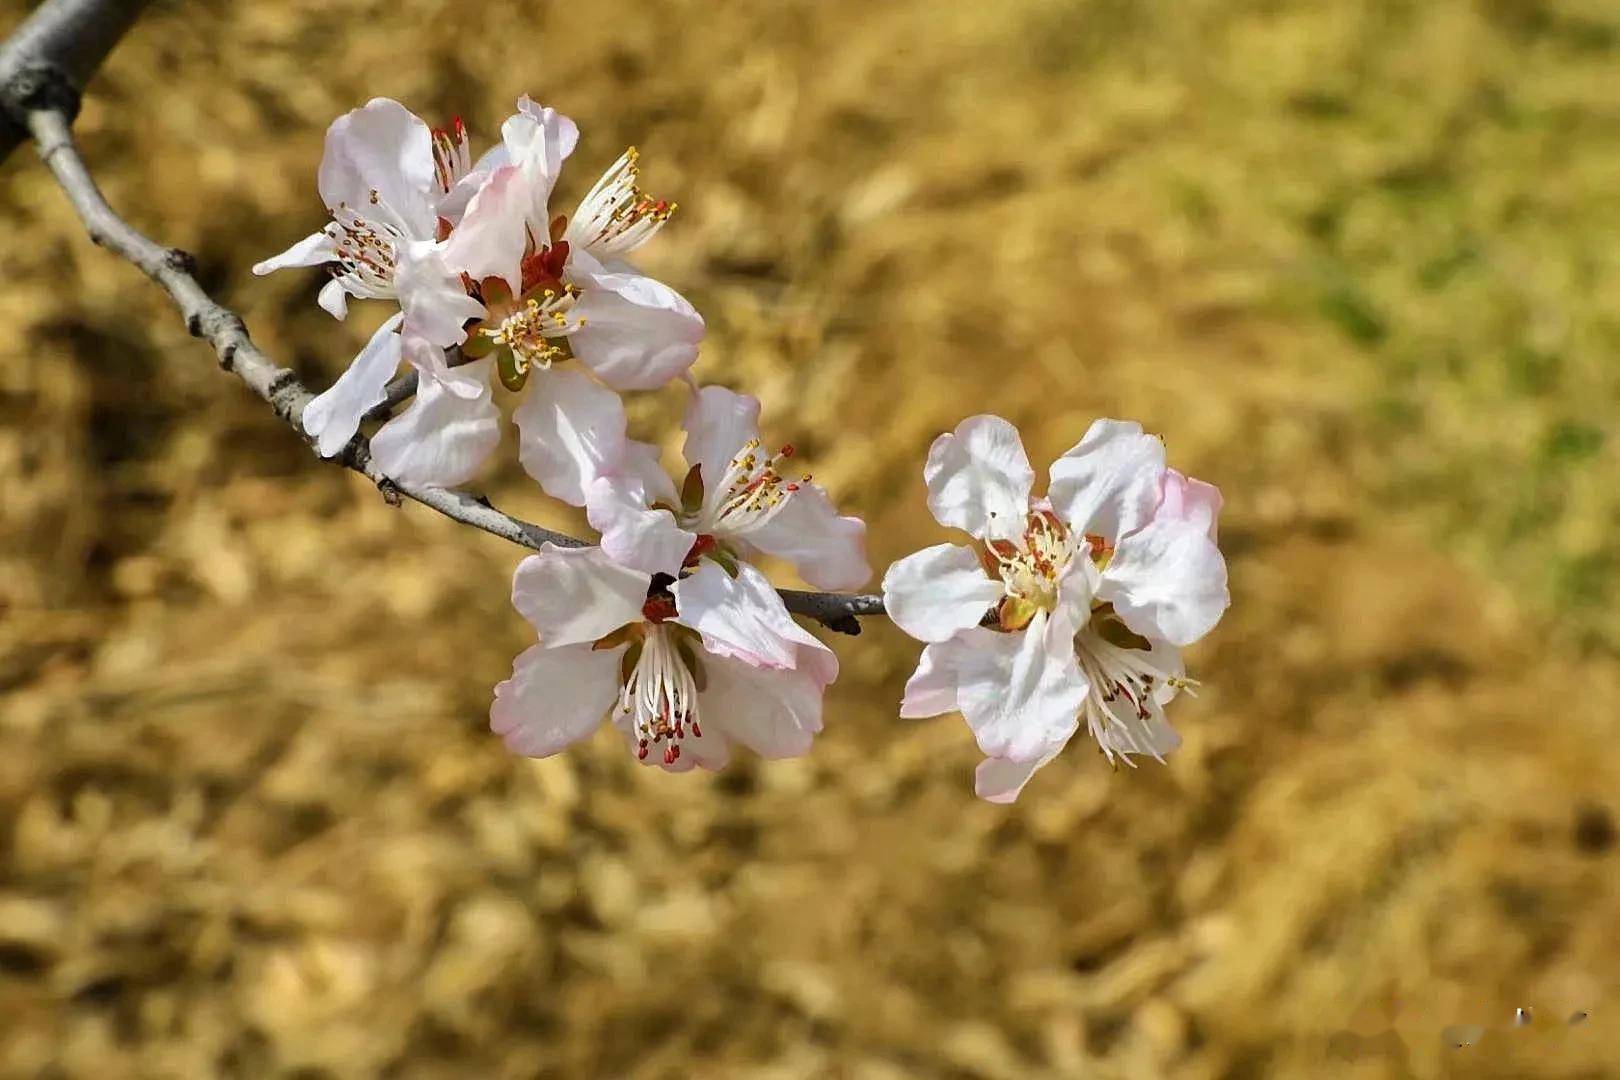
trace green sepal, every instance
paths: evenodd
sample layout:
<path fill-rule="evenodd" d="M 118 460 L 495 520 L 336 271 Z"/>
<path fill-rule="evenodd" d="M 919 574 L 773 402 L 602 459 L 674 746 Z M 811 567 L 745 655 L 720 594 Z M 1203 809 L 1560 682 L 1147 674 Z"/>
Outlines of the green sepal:
<path fill-rule="evenodd" d="M 631 644 L 621 658 L 620 667 L 620 686 L 627 685 L 634 670 L 641 657 L 644 647 L 644 641 L 637 641 Z"/>
<path fill-rule="evenodd" d="M 682 510 L 689 515 L 695 515 L 702 509 L 705 492 L 700 465 L 693 465 L 688 472 L 682 484 L 681 493 Z"/>
<path fill-rule="evenodd" d="M 522 364 L 510 349 L 505 349 L 500 354 L 496 365 L 500 381 L 507 389 L 515 392 L 523 389 L 528 377 L 528 369 L 526 364 Z"/>
<path fill-rule="evenodd" d="M 467 330 L 467 339 L 460 348 L 463 356 L 475 360 L 484 358 L 491 354 L 497 347 L 492 337 L 482 332 L 483 323 L 478 323 Z"/>
<path fill-rule="evenodd" d="M 999 612 L 999 627 L 1005 631 L 1016 631 L 1026 628 L 1041 609 L 1038 604 L 1021 597 L 1008 597 L 1002 602 Z"/>
<path fill-rule="evenodd" d="M 741 571 L 737 556 L 728 549 L 722 546 L 718 546 L 707 554 L 708 558 L 720 565 L 731 578 L 736 579 Z"/>
<path fill-rule="evenodd" d="M 696 690 L 701 693 L 707 690 L 707 680 L 706 669 L 692 648 L 690 642 L 684 638 L 679 638 L 676 643 L 678 654 L 686 664 L 693 678 Z"/>

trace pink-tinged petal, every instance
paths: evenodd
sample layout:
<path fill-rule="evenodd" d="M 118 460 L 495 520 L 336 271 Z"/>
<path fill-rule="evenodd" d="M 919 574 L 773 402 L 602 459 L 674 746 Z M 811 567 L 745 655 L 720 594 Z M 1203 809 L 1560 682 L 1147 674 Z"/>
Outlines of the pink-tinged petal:
<path fill-rule="evenodd" d="M 1226 566 L 1219 550 L 1200 527 L 1183 521 L 1156 521 L 1121 541 L 1102 575 L 1097 598 L 1112 603 L 1119 616 L 1132 631 L 1150 639 L 1160 639 L 1181 647 L 1193 643 L 1215 626 L 1229 604 Z"/>
<path fill-rule="evenodd" d="M 1025 761 L 1037 759 L 1065 742 L 1075 730 L 1088 685 L 1076 662 L 1071 633 L 1040 611 L 1025 630 L 1011 634 L 975 629 L 948 643 L 947 656 L 957 670 L 959 707 L 986 756 Z"/>
<path fill-rule="evenodd" d="M 318 177 L 319 192 L 328 208 L 336 210 L 343 205 L 366 218 L 401 226 L 412 239 L 432 239 L 435 227 L 432 192 L 437 189 L 430 128 L 396 101 L 380 97 L 334 121 L 328 130 Z"/>
<path fill-rule="evenodd" d="M 542 643 L 552 647 L 594 642 L 628 623 L 640 622 L 651 577 L 618 565 L 597 548 L 561 548 L 547 542 L 538 553 L 522 560 L 513 578 L 512 598 L 515 608 L 533 625 Z"/>
<path fill-rule="evenodd" d="M 531 221 L 540 233 L 549 223 L 547 204 L 563 162 L 576 149 L 579 133 L 573 120 L 551 108 L 540 106 L 526 95 L 518 101 L 518 112 L 502 124 L 502 147 L 486 156 L 489 162 L 514 165 L 522 170 L 531 199 Z"/>
<path fill-rule="evenodd" d="M 1033 761 L 1020 762 L 1005 758 L 988 757 L 976 767 L 974 782 L 975 794 L 989 802 L 1002 805 L 1013 803 L 1023 788 L 1037 771 L 1056 757 L 1065 744 L 1061 744 Z"/>
<path fill-rule="evenodd" d="M 902 718 L 925 718 L 958 711 L 957 684 L 956 672 L 948 649 L 932 644 L 924 647 L 916 669 L 906 684 L 899 712 Z"/>
<path fill-rule="evenodd" d="M 465 366 L 469 376 L 477 378 L 483 393 L 471 398 L 459 396 L 434 379 L 420 378 L 415 398 L 406 409 L 383 426 L 371 440 L 372 457 L 384 474 L 400 483 L 450 488 L 468 482 L 501 440 L 500 412 L 495 404 L 488 380 L 493 360 L 487 358 Z"/>
<path fill-rule="evenodd" d="M 1218 518 L 1224 500 L 1215 485 L 1187 476 L 1172 468 L 1167 468 L 1162 482 L 1158 505 L 1154 515 L 1155 520 L 1183 520 L 1203 530 L 1212 542 L 1217 540 Z"/>
<path fill-rule="evenodd" d="M 762 525 L 747 532 L 744 538 L 754 548 L 790 562 L 802 577 L 815 588 L 827 590 L 853 590 L 865 584 L 871 578 L 871 568 L 866 557 L 866 523 L 857 517 L 839 515 L 824 490 L 817 484 L 801 482 L 777 512 Z"/>
<path fill-rule="evenodd" d="M 591 257 L 583 251 L 570 255 L 570 273 L 584 291 L 571 312 L 583 325 L 568 338 L 573 352 L 605 382 L 618 390 L 649 390 L 659 388 L 688 370 L 696 360 L 705 329 L 703 320 L 689 302 L 667 286 L 620 263 L 621 270 L 590 270 Z"/>
<path fill-rule="evenodd" d="M 704 560 L 694 573 L 671 586 L 678 612 L 675 621 L 699 632 L 706 650 L 717 656 L 734 658 L 756 667 L 804 670 L 824 686 L 836 678 L 838 665 L 835 654 L 791 618 L 776 590 L 758 569 L 743 562 L 735 579 L 711 560 Z"/>
<path fill-rule="evenodd" d="M 526 222 L 530 195 L 525 181 L 518 167 L 508 166 L 489 173 L 442 249 L 444 262 L 451 271 L 464 272 L 477 282 L 491 276 L 504 279 L 515 293 L 521 288 L 521 262 L 527 241 Z"/>
<path fill-rule="evenodd" d="M 650 573 L 676 574 L 696 540 L 696 535 L 679 527 L 672 512 L 662 508 L 654 509 L 651 504 L 661 500 L 649 493 L 645 481 L 621 470 L 620 474 L 598 478 L 587 491 L 586 508 L 589 522 L 601 535 L 600 546 L 612 558 L 623 565 Z M 641 457 L 646 444 L 631 443 L 626 455 Z"/>
<path fill-rule="evenodd" d="M 454 182 L 451 189 L 439 198 L 435 207 L 436 216 L 449 222 L 452 227 L 460 224 L 473 198 L 482 188 L 495 168 L 485 168 L 483 160 Z"/>
<path fill-rule="evenodd" d="M 588 643 L 562 647 L 532 646 L 516 657 L 512 676 L 495 687 L 489 725 L 512 752 L 529 757 L 547 757 L 590 735 L 604 719 L 617 694 L 617 669 L 624 646 L 595 652 Z"/>
<path fill-rule="evenodd" d="M 1155 437 L 1144 433 L 1139 423 L 1104 419 L 1095 421 L 1080 442 L 1052 465 L 1048 498 L 1058 516 L 1079 532 L 1116 540 L 1143 526 L 1152 518 L 1165 468 L 1164 444 Z"/>
<path fill-rule="evenodd" d="M 962 421 L 953 432 L 940 435 L 932 444 L 924 471 L 930 510 L 941 525 L 962 529 L 979 538 L 1012 539 L 1024 532 L 1034 475 L 1017 430 L 1010 422 L 994 415 L 978 415 Z"/>
<path fill-rule="evenodd" d="M 1005 594 L 1002 586 L 988 577 L 977 553 L 969 547 L 943 543 L 918 551 L 890 565 L 882 582 L 885 608 L 896 625 L 912 637 L 925 642 L 942 642 L 962 631 L 979 625 L 984 616 Z"/>
<path fill-rule="evenodd" d="M 344 373 L 328 390 L 314 398 L 305 408 L 301 421 L 303 428 L 316 442 L 318 453 L 325 458 L 338 454 L 358 430 L 363 415 L 383 400 L 387 384 L 401 363 L 402 339 L 397 332 L 403 317 L 397 313 L 382 324 Z"/>
<path fill-rule="evenodd" d="M 483 305 L 467 293 L 459 274 L 449 267 L 439 246 L 425 240 L 406 246 L 396 268 L 395 285 L 400 306 L 405 315 L 405 333 L 443 347 L 458 345 L 466 341 L 465 322 L 481 318 L 486 314 Z"/>
<path fill-rule="evenodd" d="M 682 453 L 688 465 L 698 466 L 706 489 L 706 496 L 713 497 L 731 462 L 746 443 L 759 437 L 760 402 L 757 398 L 718 386 L 706 386 L 695 391 L 688 403 L 682 424 L 687 434 Z"/>
<path fill-rule="evenodd" d="M 520 431 L 520 461 L 527 472 L 552 496 L 575 506 L 585 505 L 587 488 L 596 480 L 615 471 L 625 450 L 626 419 L 620 397 L 577 370 L 564 367 L 532 372 L 525 399 L 512 416 Z"/>
<path fill-rule="evenodd" d="M 346 319 L 348 295 L 341 282 L 334 278 L 326 283 L 319 292 L 317 299 L 318 305 L 338 320 L 342 321 Z"/>
<path fill-rule="evenodd" d="M 280 254 L 257 263 L 251 269 L 255 275 L 266 275 L 281 269 L 322 265 L 337 260 L 336 244 L 326 232 L 317 232 L 299 241 Z"/>
<path fill-rule="evenodd" d="M 815 734 L 822 730 L 822 707 L 825 685 L 808 671 L 766 670 L 720 656 L 704 657 L 707 687 L 699 696 L 699 719 L 706 735 L 715 728 L 767 760 L 800 756 L 809 750 Z"/>

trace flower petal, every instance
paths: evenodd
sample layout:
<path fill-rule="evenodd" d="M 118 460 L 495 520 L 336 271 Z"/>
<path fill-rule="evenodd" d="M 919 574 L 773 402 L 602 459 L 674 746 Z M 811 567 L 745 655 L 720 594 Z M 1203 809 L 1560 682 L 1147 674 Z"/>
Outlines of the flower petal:
<path fill-rule="evenodd" d="M 533 372 L 524 402 L 514 411 L 513 418 L 520 430 L 520 461 L 527 472 L 552 496 L 579 507 L 585 504 L 587 490 L 595 480 L 614 471 L 625 450 L 626 418 L 618 395 L 596 383 L 582 372 L 565 367 Z"/>
<path fill-rule="evenodd" d="M 301 418 L 302 427 L 316 442 L 318 453 L 325 458 L 338 454 L 358 430 L 363 415 L 383 400 L 387 384 L 401 363 L 402 340 L 397 331 L 404 316 L 397 313 L 382 324 L 341 377 L 327 390 L 308 403 Z"/>
<path fill-rule="evenodd" d="M 687 464 L 699 467 L 708 497 L 713 497 L 731 462 L 745 444 L 759 437 L 760 402 L 757 398 L 718 386 L 705 386 L 695 392 L 688 402 L 683 421 L 686 437 L 682 452 Z"/>
<path fill-rule="evenodd" d="M 604 719 L 617 694 L 617 668 L 622 647 L 597 652 L 585 644 L 552 648 L 544 645 L 531 646 L 515 659 L 512 676 L 495 687 L 490 716 L 491 730 L 502 736 L 509 750 L 528 757 L 547 757 L 590 735 Z"/>
<path fill-rule="evenodd" d="M 800 482 L 774 516 L 745 535 L 746 542 L 762 551 L 790 562 L 802 577 L 815 588 L 829 590 L 852 590 L 864 585 L 872 576 L 865 549 L 866 525 L 860 518 L 839 515 L 824 489 L 817 484 Z"/>
<path fill-rule="evenodd" d="M 1158 505 L 1154 515 L 1155 519 L 1184 520 L 1204 530 L 1212 542 L 1217 540 L 1218 515 L 1223 505 L 1223 499 L 1217 487 L 1206 482 L 1189 477 L 1172 468 L 1167 468 L 1162 482 Z"/>
<path fill-rule="evenodd" d="M 460 396 L 433 378 L 419 378 L 416 395 L 410 406 L 383 426 L 371 440 L 372 456 L 383 473 L 399 483 L 450 488 L 468 482 L 501 440 L 500 414 L 487 381 L 493 360 L 487 358 L 465 366 L 469 376 L 480 378 L 481 395 L 469 398 Z"/>
<path fill-rule="evenodd" d="M 1020 762 L 1005 758 L 990 757 L 981 762 L 975 770 L 974 787 L 976 796 L 996 804 L 1011 804 L 1035 773 L 1056 757 L 1066 743 L 1059 745 L 1035 760 Z"/>
<path fill-rule="evenodd" d="M 1017 430 L 1010 422 L 994 415 L 978 415 L 962 421 L 953 432 L 940 435 L 932 444 L 924 471 L 930 511 L 942 525 L 962 529 L 979 538 L 1012 539 L 1022 534 L 1029 511 L 1029 499 L 1034 476 Z"/>
<path fill-rule="evenodd" d="M 882 582 L 885 608 L 897 626 L 912 637 L 925 642 L 942 642 L 960 631 L 977 626 L 991 607 L 1003 597 L 1003 587 L 987 575 L 977 553 L 969 547 L 943 543 L 918 551 L 890 565 Z"/>
<path fill-rule="evenodd" d="M 348 294 L 339 280 L 334 278 L 328 281 L 319 292 L 317 300 L 319 306 L 340 321 L 346 320 Z"/>
<path fill-rule="evenodd" d="M 1163 442 L 1143 432 L 1140 423 L 1103 419 L 1094 422 L 1080 442 L 1052 465 L 1048 497 L 1056 513 L 1075 530 L 1115 541 L 1150 521 L 1166 465 Z"/>
<path fill-rule="evenodd" d="M 598 547 L 562 548 L 547 542 L 538 553 L 522 560 L 513 578 L 512 604 L 535 628 L 542 643 L 552 647 L 596 641 L 624 625 L 640 622 L 650 580 L 649 576 L 615 564 Z"/>
<path fill-rule="evenodd" d="M 646 444 L 630 441 L 617 473 L 597 479 L 587 490 L 586 507 L 589 524 L 601 533 L 600 547 L 620 564 L 650 573 L 676 574 L 697 539 L 696 535 L 679 527 L 671 510 L 652 508 L 655 501 L 674 506 L 677 500 L 671 481 L 657 462 L 657 449 Z"/>
<path fill-rule="evenodd" d="M 703 319 L 689 303 L 672 289 L 622 263 L 615 264 L 616 269 L 593 269 L 594 259 L 581 250 L 570 254 L 570 274 L 584 289 L 572 312 L 583 325 L 568 338 L 572 351 L 606 383 L 618 390 L 647 390 L 659 388 L 692 367 L 705 329 Z"/>
<path fill-rule="evenodd" d="M 1155 521 L 1121 541 L 1104 571 L 1097 593 L 1098 599 L 1111 602 L 1122 620 L 1135 633 L 1181 646 L 1193 643 L 1214 627 L 1229 604 L 1226 564 L 1218 549 L 1201 528 L 1184 521 Z"/>
<path fill-rule="evenodd" d="M 536 227 L 537 234 L 543 234 L 549 223 L 548 202 L 563 162 L 575 150 L 579 134 L 577 126 L 570 118 L 548 107 L 540 106 L 526 95 L 518 100 L 518 112 L 503 123 L 501 150 L 485 156 L 490 163 L 509 163 L 522 170 L 530 200 L 530 223 Z"/>
<path fill-rule="evenodd" d="M 713 726 L 768 760 L 802 755 L 810 749 L 814 735 L 822 729 L 822 707 L 825 684 L 811 672 L 800 670 L 768 670 L 719 656 L 706 660 L 707 688 L 699 696 L 699 715 L 706 734 Z"/>
<path fill-rule="evenodd" d="M 395 284 L 400 306 L 405 314 L 405 327 L 408 334 L 443 347 L 458 345 L 466 340 L 464 323 L 485 316 L 484 306 L 467 293 L 459 273 L 450 269 L 440 246 L 428 241 L 419 241 L 404 247 L 396 269 Z"/>
<path fill-rule="evenodd" d="M 711 560 L 704 560 L 694 573 L 671 586 L 678 612 L 675 621 L 700 632 L 705 649 L 716 656 L 731 657 L 757 667 L 806 670 L 825 686 L 836 678 L 838 664 L 834 653 L 793 620 L 775 589 L 758 569 L 746 563 L 740 563 L 736 579 Z"/>
<path fill-rule="evenodd" d="M 527 240 L 525 226 L 530 195 L 520 170 L 513 165 L 490 172 L 470 202 L 461 220 L 444 244 L 443 253 L 444 264 L 453 272 L 464 272 L 477 282 L 492 276 L 504 279 L 515 293 L 521 288 L 521 262 Z"/>
<path fill-rule="evenodd" d="M 317 266 L 336 261 L 337 253 L 335 243 L 325 231 L 315 233 L 297 242 L 280 254 L 256 263 L 252 268 L 252 273 L 262 276 L 286 268 Z"/>
<path fill-rule="evenodd" d="M 957 670 L 959 706 L 985 755 L 1031 761 L 1062 745 L 1076 729 L 1078 714 L 1088 687 L 1075 659 L 1071 633 L 1042 610 L 1023 632 L 1009 634 L 975 629 L 947 643 L 946 657 Z"/>
<path fill-rule="evenodd" d="M 326 206 L 335 211 L 342 205 L 363 216 L 401 227 L 411 239 L 432 239 L 435 227 L 431 192 L 436 190 L 435 166 L 430 128 L 396 100 L 378 98 L 336 119 L 327 131 L 323 158 L 318 172 L 318 188 Z"/>
<path fill-rule="evenodd" d="M 932 644 L 923 649 L 916 668 L 906 685 L 899 712 L 901 718 L 922 718 L 958 711 L 956 672 L 948 650 Z"/>

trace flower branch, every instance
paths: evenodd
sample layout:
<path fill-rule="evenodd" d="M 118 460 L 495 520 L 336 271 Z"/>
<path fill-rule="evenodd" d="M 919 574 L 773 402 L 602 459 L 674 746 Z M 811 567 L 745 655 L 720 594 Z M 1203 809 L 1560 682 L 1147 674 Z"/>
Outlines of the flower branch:
<path fill-rule="evenodd" d="M 253 343 L 239 315 L 215 301 L 195 278 L 193 257 L 181 250 L 165 247 L 139 232 L 112 209 L 96 185 L 71 134 L 69 116 L 63 111 L 48 107 L 27 113 L 26 124 L 43 160 L 71 202 L 93 242 L 130 262 L 165 290 L 181 314 L 191 335 L 205 339 L 214 349 L 222 368 L 238 377 L 282 419 L 310 443 L 302 425 L 304 410 L 315 397 L 291 371 L 276 364 Z M 585 542 L 501 512 L 484 500 L 456 490 L 393 480 L 372 459 L 368 438 L 356 433 L 332 460 L 370 479 L 389 499 L 409 498 L 449 518 L 538 552 L 547 543 L 566 548 L 586 546 Z M 882 597 L 789 590 L 780 590 L 787 609 L 842 633 L 859 633 L 857 618 L 883 614 Z M 412 372 L 390 385 L 385 403 L 391 407 L 408 399 L 416 381 Z"/>
<path fill-rule="evenodd" d="M 826 488 L 788 468 L 793 446 L 765 447 L 759 399 L 693 377 L 706 323 L 685 297 L 628 261 L 677 209 L 641 188 L 639 151 L 626 149 L 569 214 L 556 212 L 552 196 L 581 133 L 570 118 L 523 96 L 490 149 L 477 157 L 462 122 L 435 129 L 395 100 L 376 98 L 331 123 L 316 180 L 327 221 L 253 272 L 322 267 L 330 276 L 317 301 L 332 318 L 346 320 L 353 299 L 386 316 L 335 383 L 316 396 L 254 345 L 241 319 L 200 287 L 192 257 L 138 233 L 102 197 L 70 133 L 80 85 L 140 7 L 51 0 L 0 53 L 0 114 L 25 127 L 95 243 L 127 259 L 166 291 L 192 333 L 321 455 L 369 478 L 393 505 L 406 498 L 531 550 L 513 575 L 512 602 L 537 635 L 494 691 L 490 726 L 518 754 L 548 757 L 610 722 L 640 762 L 674 772 L 722 768 L 737 745 L 768 759 L 805 754 L 822 726 L 824 695 L 839 673 L 837 656 L 791 617 L 799 614 L 842 634 L 859 634 L 861 617 L 884 615 L 925 647 L 898 709 L 907 718 L 960 712 L 985 755 L 974 780 L 980 797 L 1006 803 L 1082 729 L 1112 763 L 1165 757 L 1181 742 L 1164 709 L 1198 684 L 1186 676 L 1180 651 L 1210 632 L 1229 604 L 1225 563 L 1217 545 L 1218 489 L 1169 467 L 1163 442 L 1134 422 L 1100 419 L 1054 464 L 1043 496 L 1015 426 L 996 416 L 973 416 L 933 441 L 923 473 L 933 518 L 974 542 L 937 544 L 890 565 L 880 595 L 776 589 L 754 561 L 773 556 L 820 590 L 856 590 L 870 578 L 864 521 L 840 514 Z M 582 509 L 601 539 L 594 545 L 512 517 L 461 490 L 502 440 L 496 383 L 522 400 L 512 410 L 522 467 L 549 496 Z M 683 464 L 669 474 L 658 446 L 631 438 L 622 393 L 685 389 Z M 86 14 L 111 6 L 116 15 L 93 25 Z"/>
<path fill-rule="evenodd" d="M 27 137 L 27 113 L 37 108 L 56 108 L 70 120 L 77 114 L 81 92 L 108 53 L 139 16 L 151 0 L 48 0 L 31 13 L 0 46 L 0 163 Z"/>

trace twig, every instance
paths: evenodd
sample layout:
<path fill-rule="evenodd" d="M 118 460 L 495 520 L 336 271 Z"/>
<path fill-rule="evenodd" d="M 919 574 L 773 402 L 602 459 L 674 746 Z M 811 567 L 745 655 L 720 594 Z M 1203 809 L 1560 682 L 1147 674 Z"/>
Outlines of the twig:
<path fill-rule="evenodd" d="M 81 92 L 108 53 L 138 17 L 151 0 L 46 0 L 0 44 L 0 163 L 27 137 L 27 113 L 44 107 L 61 111 L 70 122 L 77 114 Z"/>
<path fill-rule="evenodd" d="M 382 420 L 390 417 L 395 408 L 416 394 L 418 379 L 416 371 L 412 370 L 401 375 L 392 381 L 386 386 L 383 400 L 364 414 L 363 420 L 367 422 Z"/>
<path fill-rule="evenodd" d="M 270 405 L 275 414 L 302 435 L 301 415 L 313 396 L 290 370 L 275 365 L 251 340 L 240 317 L 212 299 L 196 280 L 194 258 L 182 250 L 163 247 L 134 229 L 111 208 L 98 189 L 72 137 L 68 113 L 49 106 L 27 112 L 27 125 L 40 153 L 77 212 L 93 242 L 128 260 L 166 291 L 185 320 L 190 333 L 211 343 L 223 368 L 237 376 Z M 384 475 L 372 461 L 367 438 L 358 433 L 333 460 L 371 479 L 392 503 L 405 496 L 450 518 L 534 550 L 546 542 L 565 547 L 588 546 L 583 541 L 504 514 L 485 501 L 456 491 L 398 483 Z M 884 614 L 881 596 L 780 590 L 788 610 L 817 621 L 838 632 L 859 634 L 857 617 Z M 390 385 L 390 397 L 398 387 L 401 401 L 406 395 L 401 381 Z"/>

